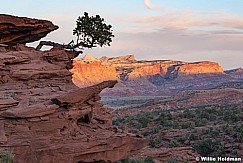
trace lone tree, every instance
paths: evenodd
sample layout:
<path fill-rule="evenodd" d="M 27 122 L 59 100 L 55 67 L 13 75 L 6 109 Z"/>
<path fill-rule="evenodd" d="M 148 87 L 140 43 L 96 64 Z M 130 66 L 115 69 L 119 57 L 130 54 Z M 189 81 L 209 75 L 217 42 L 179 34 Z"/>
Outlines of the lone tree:
<path fill-rule="evenodd" d="M 84 16 L 81 17 L 79 16 L 76 22 L 76 27 L 73 31 L 73 35 L 77 36 L 76 42 L 75 43 L 73 39 L 69 44 L 61 44 L 49 41 L 41 41 L 37 47 L 36 46 L 36 50 L 40 50 L 44 45 L 51 46 L 55 46 L 60 47 L 64 49 L 71 50 L 77 52 L 78 54 L 81 53 L 84 48 L 91 48 L 99 46 L 101 46 L 101 47 L 106 45 L 110 46 L 110 44 L 112 41 L 112 37 L 115 37 L 112 33 L 112 26 L 105 23 L 103 17 L 102 19 L 99 15 L 93 16 L 89 16 L 87 12 L 84 12 Z"/>

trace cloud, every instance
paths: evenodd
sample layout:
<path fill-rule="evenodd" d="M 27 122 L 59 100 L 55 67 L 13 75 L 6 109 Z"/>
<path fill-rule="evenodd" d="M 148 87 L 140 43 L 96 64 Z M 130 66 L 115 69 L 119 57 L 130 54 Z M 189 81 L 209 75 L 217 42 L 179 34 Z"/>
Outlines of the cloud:
<path fill-rule="evenodd" d="M 156 12 L 156 16 L 145 16 L 137 17 L 136 19 L 132 20 L 138 24 L 141 24 L 147 26 L 158 29 L 159 28 L 173 28 L 188 29 L 198 27 L 203 27 L 201 28 L 210 27 L 219 27 L 218 29 L 222 28 L 229 29 L 242 30 L 243 32 L 243 17 L 238 15 L 231 14 L 224 11 L 209 11 L 187 10 L 182 10 L 171 8 L 167 6 L 157 6 L 155 7 L 149 0 L 144 0 L 144 2 L 149 9 L 154 9 L 156 8 L 157 14 Z"/>
<path fill-rule="evenodd" d="M 152 4 L 150 0 L 144 0 L 144 3 L 148 9 L 156 9 L 156 6 Z"/>

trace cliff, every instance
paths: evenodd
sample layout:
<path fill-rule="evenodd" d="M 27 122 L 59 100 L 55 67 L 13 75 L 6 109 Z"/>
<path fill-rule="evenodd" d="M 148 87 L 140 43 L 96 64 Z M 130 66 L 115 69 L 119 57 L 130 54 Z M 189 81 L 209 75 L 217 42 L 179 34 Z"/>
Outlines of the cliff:
<path fill-rule="evenodd" d="M 99 83 L 100 81 L 111 80 L 115 80 L 117 79 L 116 75 L 115 67 L 111 66 L 107 66 L 102 64 L 99 60 L 90 61 L 84 60 L 74 60 L 73 64 L 74 68 L 70 70 L 73 74 L 73 81 L 77 86 L 82 87 L 88 86 L 90 85 Z"/>
<path fill-rule="evenodd" d="M 110 79 L 120 81 L 112 90 L 102 92 L 102 94 L 107 95 L 169 95 L 182 90 L 193 89 L 208 89 L 216 87 L 224 83 L 241 81 L 240 75 L 239 71 L 230 74 L 225 72 L 218 63 L 205 61 L 192 63 L 188 63 L 180 61 L 163 60 L 145 61 L 137 61 L 133 55 L 112 58 L 103 57 L 99 60 L 97 59 L 92 62 L 88 62 L 83 59 L 75 60 L 74 68 L 70 71 L 74 72 L 73 79 L 74 83 L 79 86 L 82 87 L 86 85 L 94 84 L 98 81 Z"/>
<path fill-rule="evenodd" d="M 0 54 L 0 135 L 0 148 L 9 150 L 14 153 L 14 163 L 48 163 L 57 162 L 61 163 L 96 162 L 114 162 L 137 153 L 137 151 L 147 145 L 147 140 L 136 135 L 125 132 L 112 126 L 112 110 L 105 109 L 99 102 L 100 98 L 99 94 L 103 89 L 112 87 L 118 82 L 113 80 L 106 81 L 86 88 L 79 88 L 72 83 L 72 74 L 69 70 L 72 66 L 72 61 L 75 56 L 73 52 L 55 48 L 48 51 L 37 51 L 33 48 L 27 47 L 21 44 L 11 44 L 17 41 L 10 41 L 5 42 L 3 50 Z M 18 31 L 20 25 L 32 30 L 33 22 L 29 25 L 26 18 L 16 18 L 15 26 L 11 26 L 11 30 L 8 31 L 10 37 L 12 32 L 15 37 L 14 28 Z M 38 38 L 42 35 L 31 30 L 33 35 L 27 42 L 28 35 L 22 39 L 23 43 L 33 41 L 32 38 Z M 12 19 L 5 19 L 5 23 L 1 19 L 0 29 L 5 28 L 5 24 L 11 24 Z M 20 20 L 27 22 L 23 25 Z M 44 24 L 49 22 L 43 20 Z"/>
<path fill-rule="evenodd" d="M 54 30 L 58 29 L 58 26 L 52 24 L 52 22 L 45 20 L 34 19 L 23 17 L 11 16 L 13 15 L 0 14 L 0 44 L 5 44 L 9 45 L 22 44 L 28 43 L 39 40 L 44 37 L 49 33 Z"/>

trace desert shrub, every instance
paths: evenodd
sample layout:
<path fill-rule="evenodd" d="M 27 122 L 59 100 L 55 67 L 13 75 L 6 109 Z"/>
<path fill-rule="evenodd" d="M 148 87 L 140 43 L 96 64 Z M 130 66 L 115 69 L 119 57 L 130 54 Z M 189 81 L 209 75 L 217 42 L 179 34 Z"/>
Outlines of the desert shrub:
<path fill-rule="evenodd" d="M 231 120 L 232 122 L 236 122 L 240 121 L 240 114 L 232 114 L 231 116 Z"/>
<path fill-rule="evenodd" d="M 157 126 L 153 128 L 144 132 L 143 131 L 143 136 L 147 136 L 152 135 L 158 133 L 160 132 L 158 131 L 160 131 L 162 127 L 161 126 Z"/>
<path fill-rule="evenodd" d="M 197 118 L 195 121 L 195 126 L 199 127 L 207 125 L 208 121 L 206 118 L 201 118 L 203 119 Z"/>
<path fill-rule="evenodd" d="M 199 138 L 199 136 L 193 133 L 191 133 L 188 138 L 190 141 L 194 140 L 198 140 Z"/>
<path fill-rule="evenodd" d="M 237 140 L 235 141 L 242 142 L 243 142 L 243 133 L 241 133 L 237 132 L 233 134 L 233 137 Z"/>
<path fill-rule="evenodd" d="M 224 152 L 224 149 L 220 142 L 217 141 L 215 142 L 210 139 L 206 140 L 204 140 L 200 141 L 193 145 L 193 149 L 201 155 L 207 157 L 207 156 L 211 156 L 212 154 L 216 154 L 218 156 L 223 156 Z"/>
<path fill-rule="evenodd" d="M 233 156 L 237 156 L 238 155 L 238 151 L 235 149 L 233 149 L 231 153 Z"/>
<path fill-rule="evenodd" d="M 167 160 L 167 163 L 180 163 L 180 161 L 174 158 L 169 158 L 171 159 Z"/>
<path fill-rule="evenodd" d="M 175 121 L 173 121 L 172 126 L 173 129 L 179 129 L 180 127 L 180 126 L 179 122 Z"/>
<path fill-rule="evenodd" d="M 154 138 L 149 140 L 149 144 L 151 148 L 156 148 L 160 147 L 161 139 L 159 138 Z"/>
<path fill-rule="evenodd" d="M 188 109 L 186 109 L 183 113 L 183 117 L 186 118 L 190 119 L 194 117 L 194 116 L 193 112 Z"/>
<path fill-rule="evenodd" d="M 230 135 L 233 131 L 233 130 L 232 126 L 231 128 L 228 124 L 223 126 L 223 130 L 226 134 Z"/>
<path fill-rule="evenodd" d="M 141 160 L 135 157 L 130 157 L 132 158 L 128 158 L 121 161 L 118 161 L 118 163 L 141 163 Z"/>
<path fill-rule="evenodd" d="M 187 136 L 179 136 L 181 137 L 177 137 L 176 139 L 178 142 L 183 144 L 187 139 Z"/>
<path fill-rule="evenodd" d="M 195 122 L 189 121 L 190 122 L 186 122 L 182 124 L 182 129 L 187 129 L 188 128 L 192 129 L 195 128 Z"/>
<path fill-rule="evenodd" d="M 149 123 L 151 118 L 149 116 L 145 115 L 142 115 L 138 117 L 138 122 L 141 126 L 142 128 L 147 127 L 148 123 Z"/>
<path fill-rule="evenodd" d="M 213 130 L 212 129 L 211 134 L 213 137 L 218 137 L 220 134 L 219 130 Z"/>
<path fill-rule="evenodd" d="M 215 114 L 211 113 L 212 114 L 209 114 L 208 120 L 213 121 L 217 120 L 217 116 Z"/>
<path fill-rule="evenodd" d="M 177 140 L 173 139 L 171 141 L 170 139 L 169 148 L 179 147 L 180 145 L 180 144 Z"/>
<path fill-rule="evenodd" d="M 125 118 L 119 117 L 116 118 L 116 119 L 112 121 L 112 125 L 119 126 L 120 123 L 124 123 L 125 122 Z"/>
<path fill-rule="evenodd" d="M 0 149 L 0 163 L 12 163 L 13 161 L 14 156 L 11 151 L 7 150 L 4 150 Z"/>
<path fill-rule="evenodd" d="M 15 92 L 6 92 L 2 94 L 0 94 L 0 99 L 10 99 L 16 96 L 18 94 Z"/>
<path fill-rule="evenodd" d="M 144 163 L 155 163 L 155 162 L 151 156 L 148 156 L 144 159 Z"/>
<path fill-rule="evenodd" d="M 198 116 L 199 118 L 203 119 L 204 118 L 208 120 L 209 118 L 209 113 L 208 113 L 204 110 L 202 110 Z"/>
<path fill-rule="evenodd" d="M 172 114 L 168 112 L 162 112 L 159 117 L 158 120 L 159 118 L 160 125 L 164 126 L 162 127 L 167 127 L 168 128 L 172 127 L 173 123 L 172 125 L 171 120 L 173 120 Z"/>
<path fill-rule="evenodd" d="M 135 158 L 137 157 L 132 157 L 116 162 L 119 163 L 154 163 L 154 161 L 152 157 L 151 156 L 147 156 L 143 161 L 143 159 Z"/>

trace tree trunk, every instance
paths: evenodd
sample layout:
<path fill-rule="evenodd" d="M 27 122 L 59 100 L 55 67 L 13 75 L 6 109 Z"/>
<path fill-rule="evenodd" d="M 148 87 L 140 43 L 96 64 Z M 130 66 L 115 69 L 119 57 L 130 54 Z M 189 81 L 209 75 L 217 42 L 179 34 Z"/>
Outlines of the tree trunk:
<path fill-rule="evenodd" d="M 41 50 L 41 49 L 45 44 L 45 46 L 60 47 L 64 49 L 67 49 L 74 50 L 74 47 L 70 45 L 72 42 L 70 42 L 70 43 L 66 45 L 65 44 L 61 44 L 50 41 L 41 41 L 37 47 L 36 46 L 36 50 L 39 50 L 37 51 Z"/>

